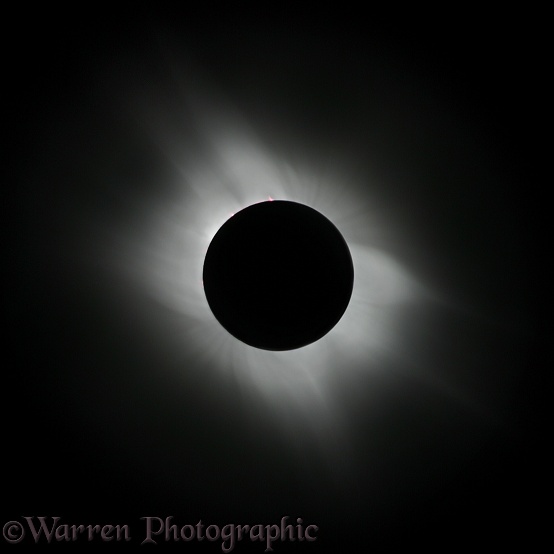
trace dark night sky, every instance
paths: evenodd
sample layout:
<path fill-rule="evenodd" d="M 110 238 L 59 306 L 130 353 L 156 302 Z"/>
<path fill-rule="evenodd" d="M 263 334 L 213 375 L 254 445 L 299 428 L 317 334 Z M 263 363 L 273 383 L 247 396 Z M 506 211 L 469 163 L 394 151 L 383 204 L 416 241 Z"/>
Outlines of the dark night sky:
<path fill-rule="evenodd" d="M 13 21 L 21 33 L 4 44 L 4 109 L 7 114 L 3 198 L 5 357 L 3 367 L 4 474 L 2 488 L 2 522 L 28 515 L 62 516 L 72 523 L 115 521 L 135 525 L 140 536 L 139 516 L 173 516 L 181 522 L 274 522 L 286 514 L 320 525 L 316 543 L 279 544 L 274 551 L 339 551 L 340 544 L 365 545 L 370 552 L 419 546 L 442 553 L 455 545 L 497 547 L 530 540 L 536 516 L 535 492 L 539 457 L 533 441 L 535 396 L 545 368 L 540 349 L 537 204 L 543 204 L 533 163 L 534 78 L 532 33 L 525 18 L 422 13 L 383 19 L 319 9 L 314 14 L 225 14 L 211 15 L 183 10 L 61 14 L 49 10 Z M 192 354 L 179 361 L 189 374 L 181 391 L 162 368 L 174 362 L 130 322 L 118 286 L 111 286 L 93 252 L 103 230 L 81 232 L 92 221 L 105 222 L 108 236 L 111 223 L 136 217 L 133 198 L 154 198 L 158 189 L 154 179 L 168 170 L 120 103 L 121 91 L 144 90 L 144 81 L 166 78 L 173 65 L 160 63 L 160 52 L 169 52 L 177 59 L 193 60 L 216 89 L 267 131 L 285 124 L 317 150 L 327 136 L 358 163 L 368 163 L 393 186 L 382 186 L 378 194 L 407 235 L 395 242 L 396 253 L 417 271 L 489 317 L 516 323 L 510 332 L 442 312 L 428 315 L 436 322 L 432 337 L 425 336 L 426 320 L 410 321 L 414 335 L 428 342 L 427 371 L 438 376 L 447 359 L 456 377 L 501 413 L 502 423 L 483 423 L 483 415 L 451 405 L 433 389 L 406 379 L 389 360 L 393 382 L 382 396 L 376 425 L 367 376 L 350 388 L 348 423 L 357 470 L 354 478 L 334 483 L 319 448 L 307 438 L 302 455 L 292 454 L 288 435 L 264 420 L 263 403 L 246 405 L 234 383 L 221 384 Z M 149 81 L 151 105 L 168 103 L 165 88 Z M 181 548 L 220 551 L 219 543 L 174 545 Z M 263 552 L 261 545 L 243 543 L 237 550 Z M 479 350 L 478 370 L 466 370 L 464 360 L 475 360 Z M 270 138 L 280 148 L 282 134 Z"/>

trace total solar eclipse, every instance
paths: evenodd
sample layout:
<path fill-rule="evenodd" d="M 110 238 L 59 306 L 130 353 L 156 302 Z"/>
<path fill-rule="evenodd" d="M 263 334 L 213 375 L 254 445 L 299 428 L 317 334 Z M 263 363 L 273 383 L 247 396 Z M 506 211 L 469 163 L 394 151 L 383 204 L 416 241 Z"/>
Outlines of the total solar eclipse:
<path fill-rule="evenodd" d="M 341 319 L 350 301 L 354 278 L 353 264 L 349 249 L 339 230 L 322 214 L 306 205 L 289 201 L 268 201 L 252 205 L 233 215 L 217 232 L 211 242 L 204 261 L 203 281 L 206 297 L 211 310 L 218 321 L 235 338 L 253 347 L 275 351 L 291 350 L 311 344 L 326 335 Z"/>

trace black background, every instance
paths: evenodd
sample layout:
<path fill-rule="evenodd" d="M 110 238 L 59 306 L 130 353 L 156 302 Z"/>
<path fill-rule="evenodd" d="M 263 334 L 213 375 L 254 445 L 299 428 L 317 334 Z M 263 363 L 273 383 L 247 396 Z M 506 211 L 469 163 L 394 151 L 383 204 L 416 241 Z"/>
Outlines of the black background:
<path fill-rule="evenodd" d="M 173 515 L 179 522 L 273 523 L 286 514 L 320 526 L 315 544 L 279 544 L 274 551 L 348 550 L 358 544 L 377 552 L 417 546 L 436 552 L 478 545 L 493 548 L 532 542 L 541 526 L 536 497 L 541 464 L 533 438 L 536 395 L 545 368 L 539 347 L 538 206 L 543 202 L 535 163 L 537 63 L 534 22 L 524 15 L 421 11 L 385 17 L 320 7 L 301 12 L 291 5 L 278 14 L 242 10 L 144 9 L 13 14 L 4 43 L 4 111 L 7 115 L 3 188 L 4 308 L 2 523 L 28 515 L 60 516 L 72 523 L 129 523 L 142 535 L 139 517 Z M 109 102 L 110 86 L 116 96 L 118 79 L 99 84 L 102 75 L 121 76 L 121 86 L 130 87 L 128 64 L 156 66 L 152 46 L 169 36 L 201 66 L 220 89 L 261 118 L 286 118 L 309 138 L 333 133 L 337 142 L 363 158 L 366 138 L 380 172 L 394 172 L 397 159 L 402 170 L 416 174 L 408 185 L 382 192 L 416 230 L 419 243 L 407 236 L 405 250 L 426 243 L 438 261 L 429 264 L 442 282 L 452 283 L 490 314 L 517 314 L 523 330 L 518 338 L 493 332 L 477 379 L 501 404 L 509 423 L 499 428 L 482 425 L 479 418 L 441 407 L 447 401 L 405 382 L 389 400 L 399 408 L 384 415 L 375 451 L 366 440 L 375 430 L 367 422 L 363 382 L 355 394 L 350 423 L 356 437 L 354 448 L 363 471 L 344 488 L 330 480 L 315 448 L 300 465 L 288 453 L 287 437 L 255 426 L 256 406 L 244 406 L 236 390 L 216 400 L 203 367 L 190 368 L 194 392 L 171 389 L 161 371 L 158 381 L 148 376 L 165 361 L 153 347 L 137 344 L 141 339 L 125 323 L 91 261 L 86 272 L 75 269 L 71 253 L 82 247 L 77 231 L 91 212 L 110 220 L 130 210 L 121 199 L 134 193 L 155 172 L 134 136 Z M 459 181 L 441 182 L 450 163 L 459 162 L 452 137 L 434 155 L 421 131 L 410 137 L 397 109 L 397 120 L 383 123 L 377 114 L 355 116 L 367 90 L 380 90 L 370 71 L 375 63 L 389 67 L 405 81 L 406 98 L 414 83 L 423 82 L 456 111 L 477 139 L 478 162 L 468 155 Z M 434 342 L 448 344 L 472 325 L 447 321 Z M 483 159 L 492 160 L 501 172 L 467 186 Z M 175 544 L 183 549 L 219 550 L 219 544 Z M 125 176 L 114 194 L 114 179 L 101 179 L 115 168 Z M 373 117 L 381 134 L 372 135 Z M 435 355 L 438 372 L 442 359 Z"/>

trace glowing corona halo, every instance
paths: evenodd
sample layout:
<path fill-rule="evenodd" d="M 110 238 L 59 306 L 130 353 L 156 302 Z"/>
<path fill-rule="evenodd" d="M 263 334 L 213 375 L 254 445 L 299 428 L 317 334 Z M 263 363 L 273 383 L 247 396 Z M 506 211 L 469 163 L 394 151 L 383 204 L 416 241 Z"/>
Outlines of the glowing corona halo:
<path fill-rule="evenodd" d="M 157 114 L 148 118 L 154 122 L 152 134 L 174 173 L 162 186 L 163 193 L 144 200 L 143 210 L 149 217 L 138 226 L 114 230 L 110 238 L 111 266 L 122 271 L 126 288 L 154 301 L 147 305 L 147 315 L 137 315 L 135 321 L 144 323 L 148 334 L 171 360 L 186 359 L 206 367 L 223 383 L 230 379 L 254 398 L 263 398 L 273 409 L 268 410 L 286 426 L 285 414 L 296 414 L 316 430 L 339 426 L 335 404 L 341 402 L 334 383 L 337 372 L 364 373 L 378 368 L 379 360 L 411 350 L 411 344 L 401 340 L 401 328 L 410 307 L 428 301 L 427 290 L 387 248 L 386 243 L 373 241 L 388 232 L 395 224 L 380 213 L 371 193 L 376 177 L 335 152 L 332 160 L 326 160 L 320 152 L 310 153 L 301 138 L 290 137 L 284 150 L 269 149 L 247 119 L 216 97 L 211 101 L 210 89 L 206 88 L 185 98 L 202 141 L 199 145 L 182 143 L 183 129 L 169 131 L 161 122 L 169 119 Z M 212 240 L 224 223 L 245 208 L 272 200 L 301 204 L 316 211 L 335 225 L 347 244 L 355 277 L 348 307 L 331 332 L 303 347 L 290 350 L 266 350 L 253 347 L 235 338 L 218 322 L 209 306 L 202 281 L 204 261 Z M 180 364 L 174 364 L 176 380 L 186 379 L 187 373 Z M 129 302 L 129 309 L 136 309 L 134 297 Z"/>

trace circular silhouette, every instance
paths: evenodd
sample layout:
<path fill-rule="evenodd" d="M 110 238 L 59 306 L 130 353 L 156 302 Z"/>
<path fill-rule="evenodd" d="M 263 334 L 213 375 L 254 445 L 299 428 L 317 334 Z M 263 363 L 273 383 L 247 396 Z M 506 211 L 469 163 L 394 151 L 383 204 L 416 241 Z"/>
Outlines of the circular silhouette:
<path fill-rule="evenodd" d="M 215 317 L 229 333 L 246 344 L 262 349 L 277 351 L 296 349 L 317 341 L 331 330 L 344 314 L 352 294 L 354 275 L 352 260 L 347 244 L 338 230 L 326 217 L 310 207 L 290 201 L 267 201 L 250 206 L 235 214 L 221 227 L 212 240 L 205 258 L 203 272 L 204 288 L 208 303 Z"/>

